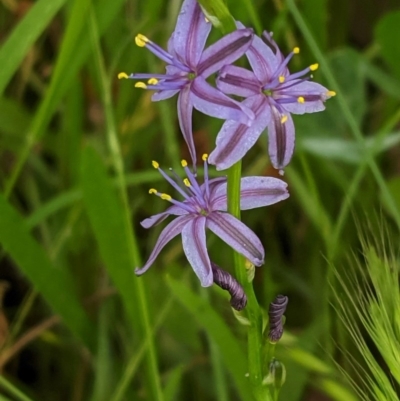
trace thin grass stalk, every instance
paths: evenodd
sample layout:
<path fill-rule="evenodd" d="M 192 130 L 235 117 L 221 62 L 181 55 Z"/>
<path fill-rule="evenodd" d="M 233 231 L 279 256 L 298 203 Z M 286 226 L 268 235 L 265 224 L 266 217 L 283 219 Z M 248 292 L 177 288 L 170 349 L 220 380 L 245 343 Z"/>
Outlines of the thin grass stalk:
<path fill-rule="evenodd" d="M 1 374 L 0 377 L 0 386 L 13 396 L 16 401 L 33 401 L 33 399 L 32 399 L 27 396 L 22 392 L 3 376 Z"/>
<path fill-rule="evenodd" d="M 112 103 L 110 91 L 110 83 L 106 72 L 98 38 L 99 38 L 96 19 L 93 10 L 90 12 L 90 30 L 96 65 L 99 75 L 106 119 L 107 134 L 113 165 L 117 176 L 117 180 L 121 199 L 123 206 L 125 217 L 124 229 L 131 245 L 130 248 L 131 253 L 130 256 L 132 267 L 140 265 L 140 258 L 135 235 L 133 229 L 130 224 L 131 217 L 129 209 L 129 204 L 126 189 L 123 160 L 119 144 L 113 113 Z M 147 349 L 146 361 L 148 369 L 146 370 L 149 389 L 152 394 L 152 399 L 162 401 L 163 397 L 161 386 L 161 381 L 158 368 L 155 345 L 152 336 L 152 331 L 148 307 L 148 302 L 145 293 L 143 281 L 137 280 L 133 280 L 134 287 L 132 292 L 133 300 L 138 306 L 139 318 L 141 322 L 143 338 L 146 338 L 149 343 Z"/>
<path fill-rule="evenodd" d="M 381 172 L 373 156 L 373 152 L 367 145 L 364 137 L 342 93 L 338 91 L 337 96 L 338 102 L 344 117 L 353 135 L 364 151 L 365 159 L 381 191 L 382 195 L 386 202 L 399 228 L 400 228 L 400 211 L 397 207 L 395 202 L 389 191 Z M 339 86 L 325 57 L 319 47 L 307 25 L 298 8 L 293 0 L 286 0 L 289 9 L 294 19 L 307 42 L 316 59 L 321 63 L 321 69 L 330 87 L 339 89 Z"/>

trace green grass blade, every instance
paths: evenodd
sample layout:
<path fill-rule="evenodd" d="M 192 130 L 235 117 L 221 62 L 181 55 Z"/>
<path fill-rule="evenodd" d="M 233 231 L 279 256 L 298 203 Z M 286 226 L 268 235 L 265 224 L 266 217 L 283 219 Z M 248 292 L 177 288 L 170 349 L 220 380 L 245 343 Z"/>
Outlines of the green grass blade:
<path fill-rule="evenodd" d="M 29 233 L 29 229 L 23 218 L 7 201 L 2 194 L 0 196 L 0 241 L 5 250 L 29 279 L 35 287 L 43 296 L 56 313 L 60 315 L 66 324 L 74 334 L 78 336 L 89 348 L 93 350 L 92 341 L 94 332 L 90 322 L 79 302 L 76 295 L 71 277 L 67 271 L 58 268 L 51 263 L 45 252 Z"/>
<path fill-rule="evenodd" d="M 32 399 L 27 396 L 23 393 L 4 377 L 4 376 L 0 375 L 0 387 L 6 389 L 8 393 L 13 395 L 14 399 L 17 401 L 33 401 Z M 0 395 L 0 400 L 3 401 L 12 401 Z"/>
<path fill-rule="evenodd" d="M 321 65 L 321 69 L 326 77 L 328 83 L 333 90 L 338 90 L 337 98 L 343 117 L 347 122 L 350 129 L 353 135 L 360 145 L 364 150 L 364 156 L 367 163 L 386 202 L 399 228 L 400 226 L 400 211 L 397 207 L 390 193 L 380 170 L 375 160 L 374 160 L 372 151 L 366 146 L 365 139 L 358 125 L 356 120 L 349 107 L 345 98 L 341 92 L 336 79 L 325 57 L 319 47 L 294 1 L 295 0 L 286 0 L 289 9 L 300 30 L 304 36 L 309 45 L 311 50 Z"/>
<path fill-rule="evenodd" d="M 247 359 L 243 352 L 239 343 L 225 323 L 208 302 L 196 294 L 184 284 L 169 277 L 167 283 L 171 289 L 172 293 L 187 310 L 192 314 L 194 318 L 213 339 L 218 346 L 221 356 L 226 368 L 231 374 L 233 378 L 240 397 L 244 400 L 251 400 L 251 390 L 245 375 L 247 371 Z"/>
<path fill-rule="evenodd" d="M 168 378 L 164 391 L 164 393 L 165 401 L 173 401 L 177 399 L 177 395 L 181 384 L 184 372 L 184 367 L 183 365 L 179 365 L 170 372 Z"/>
<path fill-rule="evenodd" d="M 69 67 L 69 61 L 73 58 L 77 43 L 81 40 L 83 28 L 87 22 L 89 9 L 91 0 L 75 0 L 70 16 L 68 25 L 60 51 L 49 88 L 47 89 L 45 97 L 40 106 L 37 112 L 27 135 L 26 143 L 22 149 L 10 178 L 6 185 L 5 194 L 8 197 L 30 152 L 30 150 L 36 139 L 42 134 L 50 119 L 57 105 L 57 91 L 63 80 L 64 73 Z"/>
<path fill-rule="evenodd" d="M 64 4 L 67 0 L 38 0 L 33 6 L 23 19 L 14 30 L 0 49 L 0 63 L 1 67 L 0 82 L 0 95 L 1 97 L 6 87 L 13 75 L 20 65 L 23 59 L 32 45 L 35 41 L 48 25 L 51 20 L 54 16 Z"/>
<path fill-rule="evenodd" d="M 150 331 L 150 324 L 145 301 L 143 283 L 134 277 L 134 269 L 140 265 L 137 257 L 132 257 L 132 248 L 130 236 L 130 225 L 125 216 L 125 208 L 107 176 L 106 169 L 98 155 L 91 148 L 87 148 L 82 154 L 82 187 L 85 206 L 98 243 L 101 255 L 105 263 L 108 272 L 121 295 L 129 320 L 134 327 L 141 326 L 142 334 Z M 155 393 L 161 392 L 158 376 L 154 371 L 157 367 L 154 359 L 150 380 L 157 382 L 152 384 Z M 155 359 L 155 352 L 153 348 L 150 358 Z M 153 399 L 162 399 L 162 395 L 158 398 Z M 151 350 L 152 344 L 147 350 Z"/>

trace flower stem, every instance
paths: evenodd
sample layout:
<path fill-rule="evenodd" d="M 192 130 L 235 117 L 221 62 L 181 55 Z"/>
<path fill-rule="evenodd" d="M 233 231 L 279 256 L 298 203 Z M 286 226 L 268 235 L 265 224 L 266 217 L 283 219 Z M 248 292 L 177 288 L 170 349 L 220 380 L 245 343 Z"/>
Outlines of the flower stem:
<path fill-rule="evenodd" d="M 270 399 L 269 394 L 262 385 L 263 375 L 263 369 L 262 346 L 263 342 L 262 331 L 262 316 L 254 291 L 252 284 L 248 277 L 245 258 L 236 252 L 234 252 L 234 265 L 236 277 L 244 289 L 248 299 L 246 310 L 250 325 L 248 333 L 248 361 L 249 377 L 253 390 L 254 398 L 259 401 L 265 401 Z M 228 169 L 228 212 L 240 220 L 240 193 L 241 171 L 241 160 Z"/>

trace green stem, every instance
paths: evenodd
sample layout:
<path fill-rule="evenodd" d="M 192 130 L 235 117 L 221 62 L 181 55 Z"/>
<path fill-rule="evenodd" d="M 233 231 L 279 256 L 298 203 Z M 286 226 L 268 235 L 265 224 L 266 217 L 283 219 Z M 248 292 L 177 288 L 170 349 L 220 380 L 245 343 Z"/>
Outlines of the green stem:
<path fill-rule="evenodd" d="M 234 265 L 236 277 L 244 289 L 248 299 L 246 310 L 250 325 L 248 333 L 248 359 L 249 379 L 253 389 L 254 398 L 259 401 L 268 399 L 268 393 L 262 385 L 263 375 L 263 365 L 262 348 L 263 344 L 262 331 L 262 316 L 254 291 L 252 284 L 248 279 L 246 268 L 246 261 L 244 257 L 236 252 L 234 252 Z M 241 160 L 228 169 L 228 212 L 240 220 L 240 191 L 241 169 Z"/>

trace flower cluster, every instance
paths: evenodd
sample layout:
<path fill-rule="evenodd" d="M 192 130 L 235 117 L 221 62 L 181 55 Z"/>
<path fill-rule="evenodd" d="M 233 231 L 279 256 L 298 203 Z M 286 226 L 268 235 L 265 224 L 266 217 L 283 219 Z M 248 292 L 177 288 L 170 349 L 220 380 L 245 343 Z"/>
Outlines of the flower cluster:
<path fill-rule="evenodd" d="M 267 31 L 260 37 L 237 21 L 237 29 L 206 48 L 206 43 L 212 27 L 196 0 L 184 0 L 175 29 L 168 42 L 167 52 L 142 34 L 137 35 L 135 40 L 138 47 L 145 47 L 167 64 L 165 74 L 137 73 L 119 73 L 118 78 L 139 80 L 134 87 L 156 91 L 152 97 L 152 101 L 159 101 L 178 95 L 177 109 L 180 128 L 189 150 L 194 169 L 190 169 L 185 159 L 181 163 L 186 175 L 183 179 L 175 172 L 168 174 L 160 168 L 158 163 L 153 161 L 153 165 L 184 199 L 179 201 L 152 188 L 149 192 L 173 204 L 165 211 L 146 219 L 140 224 L 148 229 L 172 215 L 176 217 L 162 231 L 149 258 L 143 267 L 136 270 L 137 275 L 143 274 L 152 264 L 165 245 L 177 235 L 181 234 L 184 253 L 203 286 L 207 287 L 214 283 L 229 291 L 232 297 L 231 304 L 238 310 L 246 305 L 246 297 L 237 281 L 211 261 L 207 252 L 205 230 L 209 229 L 230 246 L 243 255 L 256 267 L 264 263 L 264 249 L 258 237 L 239 220 L 227 212 L 227 183 L 225 178 L 208 179 L 208 163 L 215 165 L 217 170 L 227 169 L 244 157 L 264 130 L 268 129 L 270 161 L 272 165 L 282 173 L 284 167 L 291 161 L 295 140 L 295 131 L 291 114 L 302 114 L 324 110 L 324 102 L 336 93 L 312 81 L 312 72 L 318 68 L 318 64 L 313 64 L 298 73 L 289 73 L 288 62 L 301 50 L 297 47 L 285 57 Z M 289 196 L 286 183 L 276 178 L 268 177 L 245 177 L 241 179 L 240 206 L 243 210 L 270 205 L 285 199 Z M 192 118 L 193 108 L 207 115 L 226 120 L 216 138 L 216 146 L 209 156 L 203 154 L 204 170 L 204 182 L 200 185 L 197 181 L 195 170 L 196 162 L 196 152 L 192 129 Z M 232 64 L 245 54 L 252 70 L 239 67 Z M 209 78 L 216 73 L 217 77 L 215 86 L 209 84 Z M 241 102 L 229 97 L 232 95 L 243 98 Z"/>

